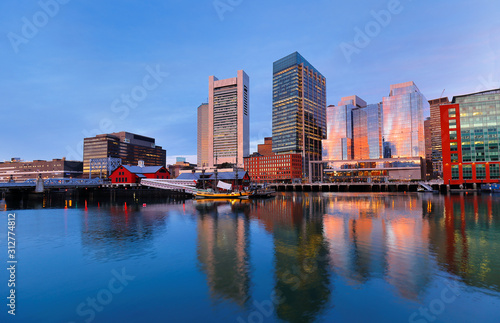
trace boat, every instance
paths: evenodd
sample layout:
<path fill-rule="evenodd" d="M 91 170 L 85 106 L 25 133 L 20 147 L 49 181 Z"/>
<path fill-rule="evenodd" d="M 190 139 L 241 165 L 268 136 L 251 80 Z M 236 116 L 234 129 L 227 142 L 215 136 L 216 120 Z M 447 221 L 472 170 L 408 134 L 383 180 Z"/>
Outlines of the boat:
<path fill-rule="evenodd" d="M 272 195 L 276 192 L 274 190 L 266 189 L 258 189 L 253 191 L 253 194 L 250 195 L 250 198 L 254 199 L 258 198 L 262 198 L 261 199 L 274 197 L 274 195 Z"/>
<path fill-rule="evenodd" d="M 482 184 L 481 186 L 481 190 L 485 192 L 496 193 L 500 193 L 500 184 L 496 184 L 494 183 L 492 184 Z"/>
<path fill-rule="evenodd" d="M 226 192 L 228 193 L 221 192 L 199 191 L 195 193 L 195 198 L 198 199 L 248 199 L 252 194 L 252 192 L 248 192 L 244 191 L 240 192 Z"/>

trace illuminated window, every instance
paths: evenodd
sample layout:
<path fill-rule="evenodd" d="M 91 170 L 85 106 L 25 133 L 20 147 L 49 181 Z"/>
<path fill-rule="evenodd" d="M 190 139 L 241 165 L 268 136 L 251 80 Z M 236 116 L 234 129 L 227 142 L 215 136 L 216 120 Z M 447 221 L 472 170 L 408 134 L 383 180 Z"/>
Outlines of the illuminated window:
<path fill-rule="evenodd" d="M 500 177 L 500 164 L 491 164 L 489 165 L 490 173 L 490 179 L 499 179 Z"/>
<path fill-rule="evenodd" d="M 486 177 L 486 169 L 484 164 L 479 164 L 477 165 L 476 166 L 476 179 L 485 179 Z"/>
<path fill-rule="evenodd" d="M 463 176 L 464 180 L 468 179 L 472 179 L 472 165 L 464 165 L 463 168 Z"/>

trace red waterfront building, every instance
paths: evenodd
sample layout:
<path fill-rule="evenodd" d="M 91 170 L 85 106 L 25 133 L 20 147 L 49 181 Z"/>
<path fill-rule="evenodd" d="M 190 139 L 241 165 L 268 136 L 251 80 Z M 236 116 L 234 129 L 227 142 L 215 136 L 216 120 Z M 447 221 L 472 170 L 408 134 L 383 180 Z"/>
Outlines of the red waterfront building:
<path fill-rule="evenodd" d="M 301 154 L 277 154 L 269 156 L 263 156 L 259 154 L 253 154 L 253 156 L 244 158 L 244 168 L 248 173 L 253 182 L 260 183 L 282 182 L 289 183 L 294 179 L 302 179 L 302 159 Z"/>
<path fill-rule="evenodd" d="M 119 183 L 117 184 L 126 183 L 130 184 L 135 183 L 139 183 L 141 178 L 158 179 L 170 179 L 170 174 L 168 170 L 163 166 L 134 166 L 122 165 L 113 171 L 109 178 L 114 183 Z"/>
<path fill-rule="evenodd" d="M 500 89 L 492 90 L 454 97 L 451 104 L 440 105 L 443 165 L 443 179 L 446 184 L 489 183 L 496 183 L 500 181 L 499 143 L 500 132 Z"/>

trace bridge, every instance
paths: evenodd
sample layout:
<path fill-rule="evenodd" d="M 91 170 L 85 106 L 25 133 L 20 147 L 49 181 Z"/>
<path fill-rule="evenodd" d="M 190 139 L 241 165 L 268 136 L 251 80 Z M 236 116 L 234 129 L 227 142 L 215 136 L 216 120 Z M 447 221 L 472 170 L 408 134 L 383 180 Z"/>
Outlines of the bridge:
<path fill-rule="evenodd" d="M 194 181 L 190 180 L 163 179 L 162 179 L 142 179 L 140 183 L 141 185 L 156 188 L 175 191 L 179 191 L 194 195 L 199 190 L 195 188 L 196 184 Z"/>
<path fill-rule="evenodd" d="M 42 192 L 44 188 L 75 188 L 98 187 L 103 184 L 103 180 L 99 178 L 89 179 L 58 178 L 54 178 L 52 179 L 30 179 L 23 182 L 10 182 L 0 183 L 0 189 L 25 189 L 36 188 L 38 192 L 41 188 Z"/>

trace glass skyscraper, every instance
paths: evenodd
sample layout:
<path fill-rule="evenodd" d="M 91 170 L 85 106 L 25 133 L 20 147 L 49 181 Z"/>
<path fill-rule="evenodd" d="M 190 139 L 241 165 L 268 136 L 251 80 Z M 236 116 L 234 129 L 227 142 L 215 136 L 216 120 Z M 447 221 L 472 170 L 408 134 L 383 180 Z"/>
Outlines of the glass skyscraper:
<path fill-rule="evenodd" d="M 348 160 L 353 159 L 352 140 L 353 135 L 352 130 L 352 111 L 353 107 L 352 103 L 347 105 L 342 105 L 336 106 L 332 105 L 327 107 L 327 139 L 323 140 L 323 159 Z"/>
<path fill-rule="evenodd" d="M 425 117 L 429 116 L 429 104 L 427 100 L 417 87 L 414 82 L 408 82 L 392 85 L 391 84 L 389 97 L 383 97 L 383 117 L 384 157 L 388 158 L 409 157 L 420 157 L 425 158 L 425 145 L 424 122 Z"/>
<path fill-rule="evenodd" d="M 342 160 L 365 159 L 377 159 L 382 157 L 382 109 L 381 104 L 373 104 L 367 105 L 366 102 L 357 96 L 343 97 L 337 106 L 327 106 L 327 139 L 323 141 L 323 160 Z"/>
<path fill-rule="evenodd" d="M 353 132 L 354 148 L 353 146 L 354 159 L 377 159 L 382 157 L 382 107 L 380 103 L 376 104 L 371 104 L 364 107 L 353 109 Z"/>
<path fill-rule="evenodd" d="M 303 161 L 303 177 L 309 177 L 309 161 L 320 161 L 322 157 L 322 140 L 326 138 L 326 78 L 297 52 L 295 52 L 273 63 L 273 114 L 272 129 L 273 152 L 277 154 L 294 153 L 302 153 Z M 312 164 L 312 177 L 316 179 L 320 177 L 320 165 Z"/>

